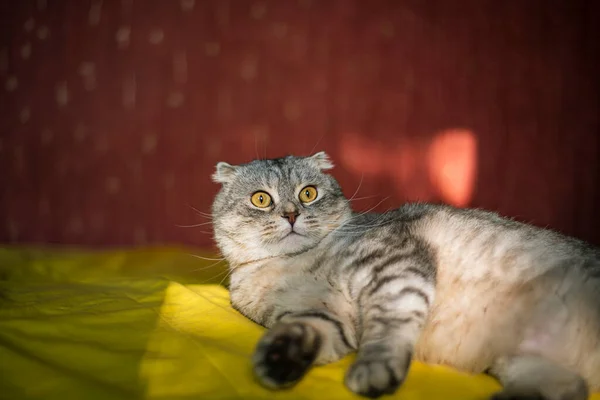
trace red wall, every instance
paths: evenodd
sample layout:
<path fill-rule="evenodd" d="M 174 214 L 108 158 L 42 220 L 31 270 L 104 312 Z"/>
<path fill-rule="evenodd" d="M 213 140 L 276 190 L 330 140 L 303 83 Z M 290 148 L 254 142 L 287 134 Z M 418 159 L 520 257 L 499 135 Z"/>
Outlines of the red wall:
<path fill-rule="evenodd" d="M 208 222 L 190 207 L 207 213 L 217 188 L 209 179 L 216 161 L 243 162 L 255 157 L 310 153 L 312 149 L 328 151 L 338 166 L 333 172 L 351 197 L 361 182 L 355 208 L 385 210 L 407 200 L 442 201 L 491 209 L 542 226 L 548 226 L 600 244 L 600 206 L 599 27 L 593 20 L 600 10 L 598 2 L 529 0 L 483 1 L 371 1 L 347 0 L 249 1 L 235 0 L 181 1 L 103 0 L 0 0 L 0 242 L 118 245 L 177 243 L 211 245 L 210 224 L 189 229 L 176 226 Z"/>

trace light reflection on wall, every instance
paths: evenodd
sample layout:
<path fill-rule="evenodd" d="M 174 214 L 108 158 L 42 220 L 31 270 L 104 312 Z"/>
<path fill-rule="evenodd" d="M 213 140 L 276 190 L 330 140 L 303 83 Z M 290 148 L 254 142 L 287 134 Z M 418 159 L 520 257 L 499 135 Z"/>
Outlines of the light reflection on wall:
<path fill-rule="evenodd" d="M 364 175 L 364 179 L 385 178 L 390 180 L 394 185 L 393 189 L 400 197 L 408 200 L 431 201 L 440 200 L 459 207 L 468 206 L 473 196 L 477 164 L 477 143 L 475 133 L 466 129 L 449 129 L 438 132 L 430 139 L 403 139 L 395 143 L 374 142 L 365 135 L 346 133 L 344 141 L 339 145 L 340 165 L 359 177 Z"/>

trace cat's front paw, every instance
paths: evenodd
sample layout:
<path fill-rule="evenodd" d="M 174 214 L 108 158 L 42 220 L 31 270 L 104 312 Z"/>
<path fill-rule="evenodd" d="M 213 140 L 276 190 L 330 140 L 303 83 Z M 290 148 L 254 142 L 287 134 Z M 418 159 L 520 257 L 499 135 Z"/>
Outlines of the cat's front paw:
<path fill-rule="evenodd" d="M 374 360 L 362 360 L 359 358 L 350 368 L 346 374 L 345 383 L 350 390 L 357 394 L 371 398 L 376 398 L 386 394 L 393 394 L 400 386 L 404 380 L 407 371 L 406 364 L 406 360 L 396 359 L 392 358 L 388 359 Z"/>
<path fill-rule="evenodd" d="M 280 323 L 265 334 L 258 344 L 253 357 L 254 372 L 260 382 L 266 387 L 275 389 L 289 387 L 299 381 L 309 369 L 316 357 L 320 348 L 321 340 L 314 328 L 300 323 Z"/>

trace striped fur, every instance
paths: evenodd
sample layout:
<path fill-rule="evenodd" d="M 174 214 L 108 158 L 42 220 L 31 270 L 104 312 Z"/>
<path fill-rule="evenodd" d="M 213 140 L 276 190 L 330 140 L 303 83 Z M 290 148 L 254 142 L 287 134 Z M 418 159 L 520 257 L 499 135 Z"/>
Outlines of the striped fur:
<path fill-rule="evenodd" d="M 402 384 L 413 357 L 424 362 L 443 364 L 474 373 L 486 371 L 501 380 L 505 388 L 497 397 L 534 396 L 545 399 L 585 400 L 588 387 L 600 391 L 600 251 L 578 240 L 479 210 L 465 210 L 443 205 L 407 204 L 389 213 L 354 214 L 334 178 L 323 172 L 333 166 L 323 152 L 313 156 L 254 161 L 239 167 L 220 162 L 213 179 L 223 185 L 213 204 L 215 239 L 231 267 L 230 291 L 232 306 L 254 321 L 270 329 L 258 345 L 253 360 L 256 375 L 264 385 L 276 388 L 293 385 L 314 365 L 332 362 L 355 350 L 358 358 L 347 373 L 345 384 L 356 393 L 371 397 L 393 392 Z M 263 210 L 249 203 L 252 194 L 259 190 L 268 192 L 274 203 Z M 310 204 L 302 204 L 297 195 L 307 184 L 318 188 L 318 198 Z M 292 209 L 299 213 L 293 226 L 282 214 Z"/>

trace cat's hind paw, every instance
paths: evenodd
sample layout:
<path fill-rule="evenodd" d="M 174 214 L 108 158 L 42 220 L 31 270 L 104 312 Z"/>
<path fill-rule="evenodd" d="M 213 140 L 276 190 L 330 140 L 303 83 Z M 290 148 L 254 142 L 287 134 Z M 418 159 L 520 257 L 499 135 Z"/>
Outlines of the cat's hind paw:
<path fill-rule="evenodd" d="M 391 359 L 381 360 L 362 360 L 358 359 L 350 368 L 346 374 L 345 383 L 348 388 L 354 393 L 371 398 L 376 398 L 386 394 L 393 394 L 400 386 L 404 380 L 406 372 L 406 368 L 402 366 L 406 363 L 404 360 Z"/>
<path fill-rule="evenodd" d="M 283 323 L 276 326 L 265 334 L 258 344 L 253 357 L 254 373 L 263 386 L 273 389 L 278 389 L 292 386 L 302 378 L 313 363 L 320 348 L 321 340 L 314 328 L 304 324 L 297 323 Z"/>

